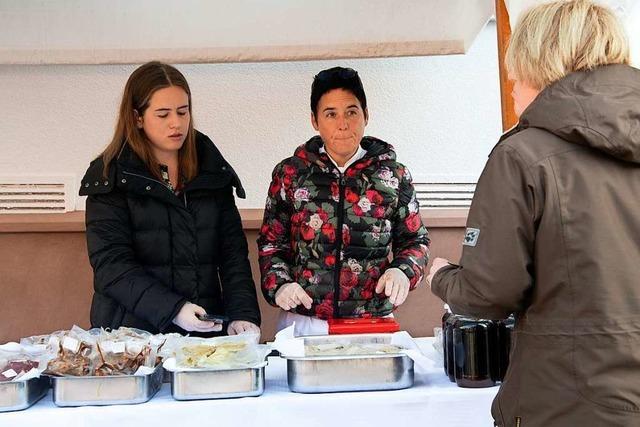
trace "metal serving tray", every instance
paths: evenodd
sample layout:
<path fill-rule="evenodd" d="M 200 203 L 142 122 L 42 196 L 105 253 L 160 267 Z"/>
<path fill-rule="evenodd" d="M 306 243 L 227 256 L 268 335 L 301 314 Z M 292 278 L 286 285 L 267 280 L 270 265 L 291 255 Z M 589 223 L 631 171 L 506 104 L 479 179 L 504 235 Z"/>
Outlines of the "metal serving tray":
<path fill-rule="evenodd" d="M 358 391 L 393 390 L 408 388 L 412 386 L 414 381 L 414 361 L 404 354 L 385 354 L 381 355 L 318 356 L 294 357 L 284 357 L 287 361 L 287 372 L 288 384 L 291 391 L 303 393 L 312 393 Z M 312 345 L 341 342 L 366 344 L 371 343 L 390 343 L 392 334 L 355 334 L 353 335 L 304 337 L 305 345 Z"/>
<path fill-rule="evenodd" d="M 260 396 L 264 391 L 265 377 L 264 373 L 267 362 L 252 368 L 224 370 L 202 370 L 194 371 L 172 372 L 172 395 L 175 400 L 182 400 L 213 399 Z"/>
<path fill-rule="evenodd" d="M 26 409 L 45 396 L 49 387 L 49 378 L 42 376 L 38 378 L 32 378 L 26 381 L 4 382 L 0 383 L 0 412 L 16 411 Z"/>
<path fill-rule="evenodd" d="M 56 405 L 65 407 L 74 406 L 133 404 L 143 403 L 151 399 L 160 388 L 162 384 L 163 374 L 163 367 L 159 364 L 151 374 L 137 376 L 131 375 L 121 376 L 51 377 L 53 392 L 53 401 Z"/>

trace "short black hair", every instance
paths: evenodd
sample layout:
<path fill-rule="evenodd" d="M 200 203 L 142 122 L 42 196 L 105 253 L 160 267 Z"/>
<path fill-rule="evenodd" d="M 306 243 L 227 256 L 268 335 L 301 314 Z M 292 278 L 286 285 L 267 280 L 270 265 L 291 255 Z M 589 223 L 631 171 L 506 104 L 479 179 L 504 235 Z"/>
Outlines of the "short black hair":
<path fill-rule="evenodd" d="M 315 76 L 312 84 L 310 104 L 314 117 L 317 117 L 317 109 L 320 98 L 326 93 L 335 89 L 342 89 L 350 92 L 358 99 L 360 103 L 366 118 L 367 118 L 367 105 L 365 92 L 360 78 L 357 72 L 351 68 L 337 67 L 333 67 L 320 72 Z"/>

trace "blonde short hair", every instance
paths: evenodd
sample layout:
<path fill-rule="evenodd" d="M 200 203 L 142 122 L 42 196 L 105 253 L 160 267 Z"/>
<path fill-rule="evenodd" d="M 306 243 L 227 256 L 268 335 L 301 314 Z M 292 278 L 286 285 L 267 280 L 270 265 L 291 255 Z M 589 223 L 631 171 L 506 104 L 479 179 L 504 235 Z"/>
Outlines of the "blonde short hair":
<path fill-rule="evenodd" d="M 592 69 L 598 66 L 610 64 L 629 64 L 629 48 L 627 39 L 622 25 L 612 11 L 605 7 L 597 5 L 588 0 L 563 0 L 539 5 L 527 10 L 520 18 L 512 35 L 505 59 L 507 70 L 512 77 L 525 82 L 536 89 L 542 89 L 572 72 Z"/>

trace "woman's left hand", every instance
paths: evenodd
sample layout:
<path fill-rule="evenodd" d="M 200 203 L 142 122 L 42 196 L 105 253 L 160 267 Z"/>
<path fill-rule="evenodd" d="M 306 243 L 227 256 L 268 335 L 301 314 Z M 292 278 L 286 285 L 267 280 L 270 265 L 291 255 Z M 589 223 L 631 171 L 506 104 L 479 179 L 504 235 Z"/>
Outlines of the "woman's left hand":
<path fill-rule="evenodd" d="M 376 287 L 375 292 L 379 294 L 384 292 L 394 306 L 399 306 L 405 301 L 408 295 L 410 286 L 410 282 L 407 276 L 398 268 L 388 268 L 385 272 L 379 279 Z"/>
<path fill-rule="evenodd" d="M 254 333 L 261 334 L 260 328 L 256 325 L 248 321 L 240 320 L 236 320 L 229 323 L 227 330 L 228 335 L 236 335 L 246 333 Z"/>

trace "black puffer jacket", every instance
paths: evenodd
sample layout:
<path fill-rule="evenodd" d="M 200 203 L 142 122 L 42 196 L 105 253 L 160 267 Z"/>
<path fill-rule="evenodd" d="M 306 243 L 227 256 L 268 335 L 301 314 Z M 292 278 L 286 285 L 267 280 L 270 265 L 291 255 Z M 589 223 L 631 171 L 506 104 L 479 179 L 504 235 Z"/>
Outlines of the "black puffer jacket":
<path fill-rule="evenodd" d="M 232 320 L 245 320 L 260 325 L 260 315 L 248 257 L 248 248 L 233 194 L 234 185 L 239 197 L 244 197 L 244 191 L 236 174 L 207 136 L 197 132 L 197 147 L 199 163 L 199 174 L 185 186 L 180 196 L 176 196 L 165 184 L 153 177 L 140 159 L 127 145 L 109 169 L 108 178 L 104 179 L 102 157 L 93 161 L 81 183 L 80 195 L 87 195 L 86 221 L 88 253 L 94 272 L 94 293 L 91 311 L 91 324 L 95 327 L 109 327 L 130 326 L 154 332 L 185 332 L 171 322 L 186 302 L 198 304 L 211 314 L 225 314 Z"/>

